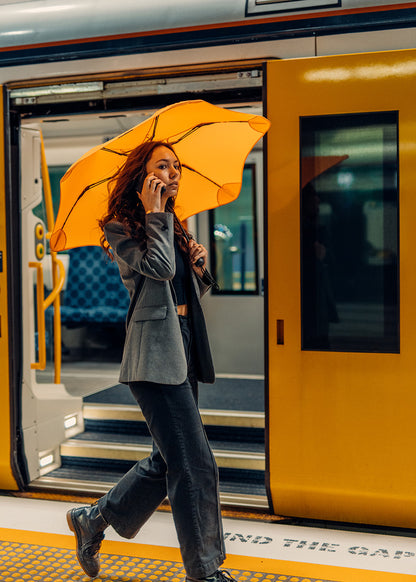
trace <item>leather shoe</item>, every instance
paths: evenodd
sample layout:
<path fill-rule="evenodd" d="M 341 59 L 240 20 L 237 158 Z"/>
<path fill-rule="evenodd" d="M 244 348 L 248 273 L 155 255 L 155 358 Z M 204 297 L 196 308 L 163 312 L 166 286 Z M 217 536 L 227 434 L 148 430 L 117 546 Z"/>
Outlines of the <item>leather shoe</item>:
<path fill-rule="evenodd" d="M 229 572 L 225 570 L 218 570 L 213 574 L 204 578 L 200 578 L 196 579 L 186 575 L 185 582 L 237 582 L 235 578 L 233 578 Z"/>
<path fill-rule="evenodd" d="M 84 507 L 72 509 L 67 512 L 67 520 L 70 530 L 74 532 L 77 544 L 77 556 L 80 566 L 87 575 L 93 578 L 98 575 L 100 568 L 99 552 L 102 540 L 104 539 L 104 530 L 108 525 L 102 516 L 97 506 L 93 505 Z"/>

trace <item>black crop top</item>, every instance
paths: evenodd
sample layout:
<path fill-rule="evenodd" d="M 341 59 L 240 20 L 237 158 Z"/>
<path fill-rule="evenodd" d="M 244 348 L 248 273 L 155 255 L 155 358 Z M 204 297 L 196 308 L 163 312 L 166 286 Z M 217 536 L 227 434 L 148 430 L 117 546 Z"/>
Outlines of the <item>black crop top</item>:
<path fill-rule="evenodd" d="M 175 254 L 176 272 L 172 281 L 175 292 L 178 305 L 184 305 L 188 303 L 188 293 L 190 276 L 189 265 L 186 256 L 180 248 L 176 240 L 174 244 Z"/>

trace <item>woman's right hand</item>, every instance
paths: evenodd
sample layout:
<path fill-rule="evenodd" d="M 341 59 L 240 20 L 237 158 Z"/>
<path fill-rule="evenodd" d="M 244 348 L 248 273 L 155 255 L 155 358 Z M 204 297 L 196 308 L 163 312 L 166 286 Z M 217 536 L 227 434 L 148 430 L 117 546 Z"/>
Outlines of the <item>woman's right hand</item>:
<path fill-rule="evenodd" d="M 166 199 L 162 194 L 162 188 L 165 187 L 165 183 L 152 172 L 146 176 L 144 181 L 142 191 L 138 192 L 138 196 L 142 203 L 146 213 L 151 212 L 164 212 L 165 209 Z"/>

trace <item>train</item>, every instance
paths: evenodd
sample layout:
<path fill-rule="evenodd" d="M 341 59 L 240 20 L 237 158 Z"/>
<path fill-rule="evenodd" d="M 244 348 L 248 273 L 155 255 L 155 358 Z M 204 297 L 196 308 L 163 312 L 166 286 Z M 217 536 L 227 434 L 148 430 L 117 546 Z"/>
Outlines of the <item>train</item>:
<path fill-rule="evenodd" d="M 207 296 L 204 305 L 218 377 L 233 386 L 233 420 L 225 420 L 221 397 L 203 414 L 213 433 L 231 422 L 250 442 L 264 430 L 263 450 L 250 450 L 238 466 L 241 471 L 235 494 L 224 496 L 224 503 L 263 508 L 276 515 L 315 520 L 414 528 L 416 517 L 416 468 L 412 461 L 414 436 L 416 327 L 413 222 L 415 170 L 416 1 L 362 0 L 155 0 L 150 4 L 128 0 L 121 5 L 108 1 L 11 0 L 0 3 L 0 346 L 2 425 L 1 429 L 0 488 L 7 491 L 60 490 L 98 493 L 106 487 L 77 477 L 69 464 L 62 475 L 63 457 L 75 457 L 87 424 L 94 427 L 99 411 L 111 426 L 112 401 L 96 402 L 91 395 L 116 387 L 126 298 L 122 288 L 110 298 L 94 294 L 98 287 L 92 275 L 104 267 L 95 247 L 56 254 L 48 245 L 59 202 L 59 181 L 70 165 L 91 148 L 136 125 L 162 107 L 181 100 L 202 99 L 221 106 L 268 117 L 272 128 L 247 157 L 241 194 L 235 202 L 188 219 L 188 227 L 210 251 L 210 266 L 221 287 Z M 244 494 L 243 487 L 251 479 L 264 482 L 260 491 Z M 87 452 L 83 461 L 87 472 L 103 462 Z M 125 423 L 142 421 L 116 401 Z M 224 474 L 235 469 L 224 462 Z"/>

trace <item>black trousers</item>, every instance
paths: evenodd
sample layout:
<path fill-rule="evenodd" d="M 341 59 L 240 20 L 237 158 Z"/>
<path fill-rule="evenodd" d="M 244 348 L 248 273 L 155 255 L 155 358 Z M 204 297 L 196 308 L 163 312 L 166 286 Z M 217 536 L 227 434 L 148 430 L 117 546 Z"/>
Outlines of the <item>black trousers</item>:
<path fill-rule="evenodd" d="M 193 578 L 202 578 L 215 572 L 225 559 L 225 554 L 219 498 L 218 471 L 199 413 L 197 399 L 197 383 L 193 377 L 191 351 L 192 340 L 188 318 L 180 317 L 181 327 L 185 350 L 188 357 L 188 377 L 182 385 L 165 385 L 147 382 L 133 382 L 129 386 L 142 411 L 153 439 L 153 450 L 150 456 L 140 461 L 97 503 L 104 518 L 122 537 L 133 538 L 167 495 L 170 502 L 186 573 Z"/>

